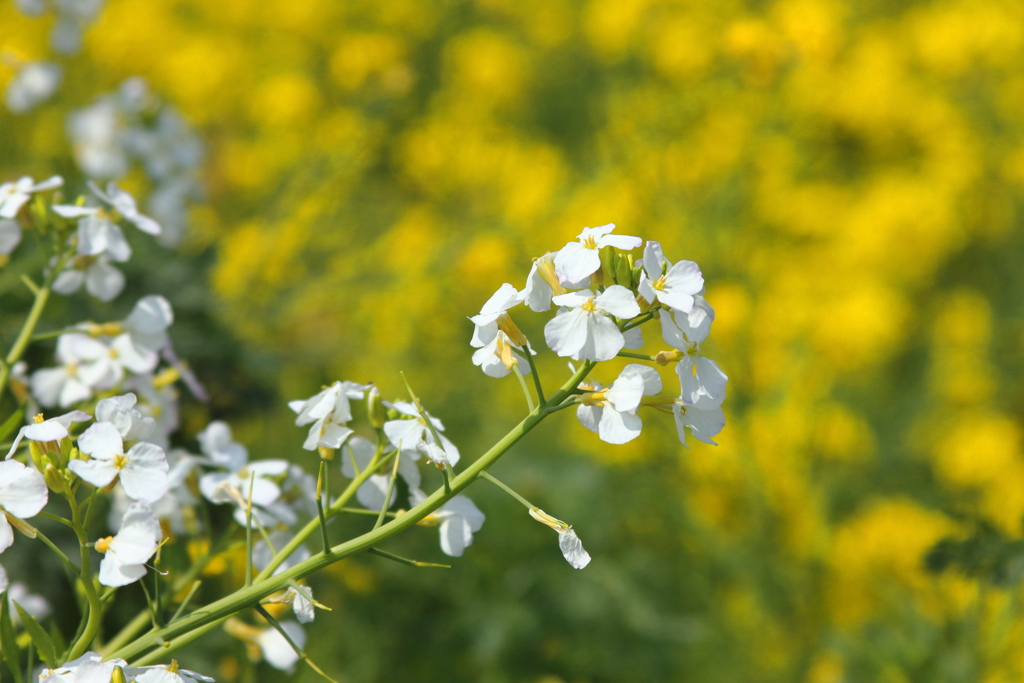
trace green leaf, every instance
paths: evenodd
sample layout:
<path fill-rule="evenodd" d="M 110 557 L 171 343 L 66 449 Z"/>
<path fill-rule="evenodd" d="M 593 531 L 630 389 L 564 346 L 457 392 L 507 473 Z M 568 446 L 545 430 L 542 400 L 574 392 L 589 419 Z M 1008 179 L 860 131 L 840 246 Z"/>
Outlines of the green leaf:
<path fill-rule="evenodd" d="M 20 662 L 20 652 L 15 639 L 15 634 L 9 611 L 9 601 L 5 590 L 0 596 L 0 649 L 16 683 L 24 683 Z"/>
<path fill-rule="evenodd" d="M 35 644 L 39 654 L 45 663 L 51 668 L 56 667 L 59 663 L 55 646 L 50 637 L 40 625 L 36 619 L 26 611 L 19 604 L 14 603 L 17 610 L 23 626 L 32 639 Z"/>
<path fill-rule="evenodd" d="M 10 435 L 22 424 L 24 413 L 24 406 L 15 411 L 0 427 L 0 442 L 5 442 Z"/>

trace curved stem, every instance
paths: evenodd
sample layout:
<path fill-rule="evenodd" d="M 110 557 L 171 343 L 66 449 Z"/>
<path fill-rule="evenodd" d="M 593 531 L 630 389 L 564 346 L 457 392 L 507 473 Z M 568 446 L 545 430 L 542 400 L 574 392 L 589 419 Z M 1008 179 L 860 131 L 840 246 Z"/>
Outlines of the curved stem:
<path fill-rule="evenodd" d="M 79 541 L 80 551 L 80 562 L 79 579 L 86 597 L 88 605 L 88 610 L 84 627 L 78 637 L 65 656 L 65 661 L 76 659 L 86 652 L 99 631 L 103 609 L 102 603 L 95 587 L 91 569 L 87 533 L 82 521 L 81 510 L 73 495 L 69 494 L 67 498 L 71 507 L 73 526 Z"/>

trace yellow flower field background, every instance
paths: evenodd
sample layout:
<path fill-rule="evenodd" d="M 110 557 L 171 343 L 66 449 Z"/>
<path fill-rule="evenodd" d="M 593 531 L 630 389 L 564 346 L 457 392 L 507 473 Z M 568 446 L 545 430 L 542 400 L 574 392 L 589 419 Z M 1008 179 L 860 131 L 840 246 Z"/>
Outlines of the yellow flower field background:
<path fill-rule="evenodd" d="M 579 573 L 561 561 L 553 537 L 495 489 L 470 488 L 488 521 L 453 570 L 416 570 L 368 557 L 337 565 L 313 583 L 333 612 L 319 615 L 309 652 L 341 681 L 449 681 L 573 683 L 606 681 L 1007 682 L 1024 679 L 1024 613 L 1019 586 L 925 570 L 924 557 L 942 538 L 966 539 L 980 526 L 1019 539 L 1024 515 L 1024 200 L 1024 4 L 1013 0 L 847 3 L 829 0 L 706 3 L 683 0 L 384 0 L 380 2 L 112 0 L 67 68 L 59 96 L 32 113 L 0 118 L 0 176 L 73 174 L 65 115 L 137 74 L 198 129 L 206 144 L 208 201 L 193 211 L 189 233 L 178 251 L 150 250 L 130 278 L 125 308 L 149 285 L 170 284 L 181 332 L 170 331 L 215 398 L 188 411 L 184 443 L 211 418 L 226 418 L 256 456 L 308 458 L 285 404 L 337 379 L 377 382 L 386 397 L 402 397 L 401 369 L 468 459 L 488 446 L 524 413 L 515 380 L 491 380 L 470 364 L 471 316 L 503 281 L 522 287 L 533 257 L 559 248 L 586 227 L 615 222 L 620 233 L 661 241 L 668 258 L 698 261 L 717 317 L 705 350 L 730 376 L 725 425 L 717 447 L 679 444 L 668 416 L 646 415 L 643 435 L 625 447 L 603 444 L 567 411 L 519 444 L 494 472 L 554 515 L 572 521 L 595 561 Z M 0 50 L 21 60 L 46 57 L 48 20 L 26 18 L 7 3 L 0 7 Z M 222 637 L 222 649 L 205 651 L 219 680 L 272 680 Z M 437 561 L 436 532 L 421 529 L 394 552 Z M 539 369 L 547 382 L 563 381 L 565 361 L 542 352 Z M 527 312 L 515 318 L 537 347 L 543 347 L 542 319 Z M 145 178 L 135 174 L 123 185 L 144 192 Z"/>

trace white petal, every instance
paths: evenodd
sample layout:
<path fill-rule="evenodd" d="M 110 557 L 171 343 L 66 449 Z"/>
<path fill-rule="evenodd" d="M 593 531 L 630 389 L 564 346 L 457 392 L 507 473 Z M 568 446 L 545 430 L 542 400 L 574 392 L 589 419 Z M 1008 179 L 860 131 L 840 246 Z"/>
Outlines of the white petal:
<path fill-rule="evenodd" d="M 640 308 L 632 292 L 628 289 L 621 285 L 611 285 L 595 299 L 595 305 L 600 309 L 618 318 L 625 319 L 634 317 L 640 314 Z"/>
<path fill-rule="evenodd" d="M 583 547 L 580 540 L 574 531 L 571 528 L 566 531 L 559 534 L 559 546 L 562 553 L 565 558 L 573 568 L 581 569 L 587 566 L 591 560 L 590 556 Z"/>
<path fill-rule="evenodd" d="M 42 475 L 33 468 L 26 466 L 15 460 L 0 461 L 0 507 L 16 517 L 23 519 L 32 517 L 39 513 L 46 504 L 48 499 L 48 490 Z M 4 514 L 0 512 L 0 518 Z"/>

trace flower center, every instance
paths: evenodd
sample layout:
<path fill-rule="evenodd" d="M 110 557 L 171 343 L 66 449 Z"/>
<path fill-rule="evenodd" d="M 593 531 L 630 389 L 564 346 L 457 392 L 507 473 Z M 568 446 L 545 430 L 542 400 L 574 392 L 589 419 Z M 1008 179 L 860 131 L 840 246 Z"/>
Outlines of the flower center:
<path fill-rule="evenodd" d="M 587 312 L 593 312 L 597 311 L 597 307 L 594 301 L 595 297 L 589 297 L 586 302 L 582 304 L 581 308 Z"/>
<path fill-rule="evenodd" d="M 653 289 L 660 291 L 664 291 L 666 283 L 666 275 L 661 275 L 652 285 Z"/>
<path fill-rule="evenodd" d="M 104 553 L 108 551 L 111 543 L 113 541 L 113 537 L 109 536 L 108 537 L 102 538 L 96 541 L 95 545 L 95 549 L 100 553 Z"/>
<path fill-rule="evenodd" d="M 123 469 L 127 465 L 129 461 L 126 455 L 122 454 L 116 454 L 114 460 L 114 465 L 118 470 Z"/>

